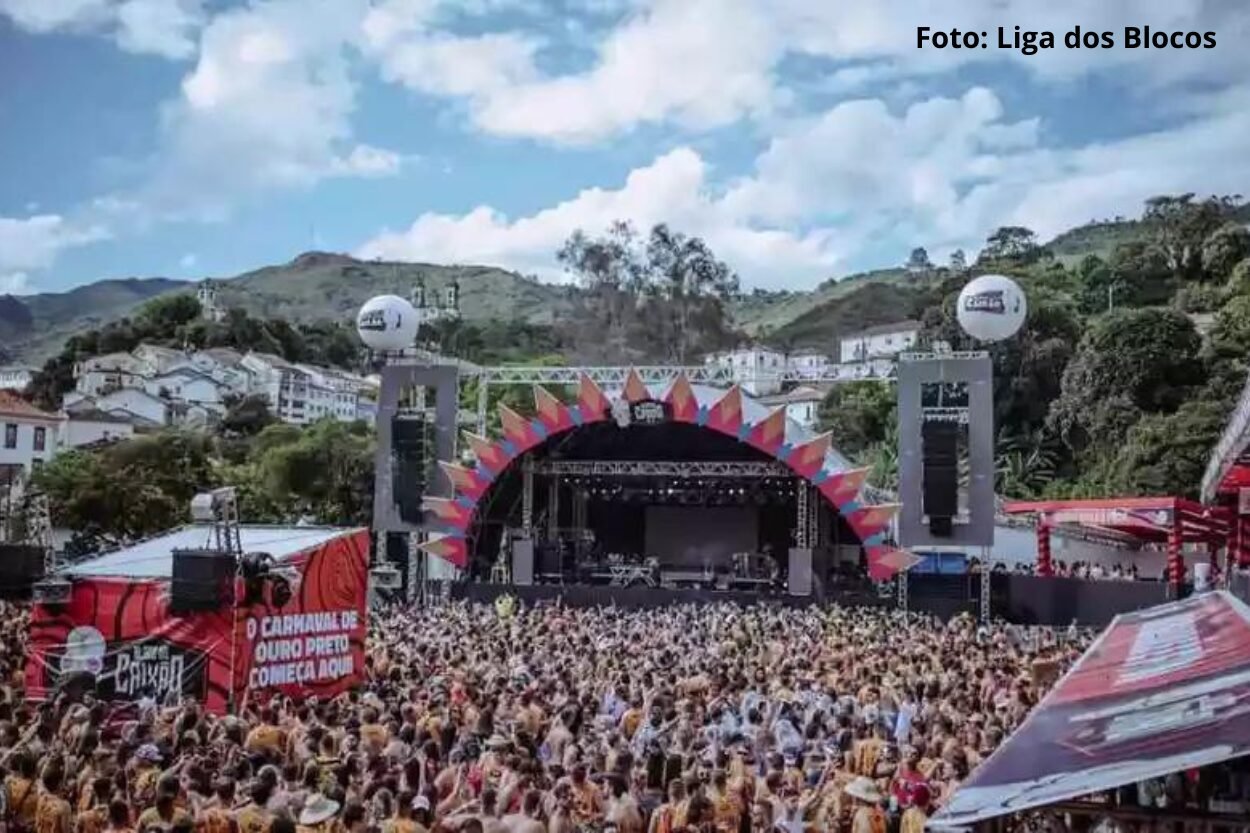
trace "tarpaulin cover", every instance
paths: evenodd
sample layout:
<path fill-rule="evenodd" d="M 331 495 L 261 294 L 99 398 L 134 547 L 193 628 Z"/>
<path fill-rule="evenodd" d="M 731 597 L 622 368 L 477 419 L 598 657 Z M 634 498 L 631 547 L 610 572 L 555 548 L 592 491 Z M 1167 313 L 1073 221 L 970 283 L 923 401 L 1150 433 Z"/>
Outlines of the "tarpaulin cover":
<path fill-rule="evenodd" d="M 168 579 L 139 580 L 75 574 L 69 604 L 33 607 L 30 650 L 25 676 L 28 697 L 44 700 L 68 675 L 86 673 L 93 676 L 97 693 L 106 700 L 133 702 L 148 696 L 161 702 L 183 695 L 192 696 L 219 714 L 249 693 L 260 698 L 276 691 L 295 696 L 333 696 L 360 681 L 364 666 L 369 539 L 367 530 L 325 530 L 315 539 L 305 536 L 306 550 L 284 553 L 277 574 L 290 592 L 274 592 L 277 582 L 267 581 L 256 603 L 234 605 L 223 599 L 221 609 L 181 614 L 170 611 Z M 245 599 L 243 581 L 237 579 L 236 598 Z"/>
<path fill-rule="evenodd" d="M 959 826 L 1250 754 L 1250 608 L 1226 592 L 1205 594 L 1117 617 L 1012 736 L 978 768 L 931 823 L 935 827 Z"/>

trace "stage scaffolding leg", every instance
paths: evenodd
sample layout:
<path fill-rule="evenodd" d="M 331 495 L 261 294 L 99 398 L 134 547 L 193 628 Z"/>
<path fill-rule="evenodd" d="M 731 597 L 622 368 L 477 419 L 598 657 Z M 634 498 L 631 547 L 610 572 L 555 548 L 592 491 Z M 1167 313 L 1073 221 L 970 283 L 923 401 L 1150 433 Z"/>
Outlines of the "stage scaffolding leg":
<path fill-rule="evenodd" d="M 821 546 L 820 533 L 821 507 L 821 497 L 816 487 L 811 486 L 804 482 L 803 486 L 808 489 L 808 547 L 817 548 Z"/>
<path fill-rule="evenodd" d="M 532 460 L 527 457 L 523 464 L 522 505 L 522 516 L 521 520 L 522 530 L 522 536 L 526 539 L 532 538 L 533 522 L 533 498 L 534 472 Z"/>
<path fill-rule="evenodd" d="M 552 475 L 548 484 L 547 517 L 547 540 L 553 541 L 558 539 L 559 521 L 559 498 L 560 492 L 559 488 L 560 482 L 558 475 Z"/>
<path fill-rule="evenodd" d="M 897 573 L 896 577 L 897 601 L 899 610 L 905 613 L 908 611 L 908 572 L 904 570 Z"/>
<path fill-rule="evenodd" d="M 477 377 L 477 434 L 482 437 L 486 437 L 488 428 L 487 423 L 488 403 L 489 381 L 489 375 L 484 372 Z"/>
<path fill-rule="evenodd" d="M 987 548 L 982 548 L 981 555 L 980 589 L 979 598 L 980 620 L 983 624 L 989 624 L 991 617 L 991 597 L 992 573 L 990 561 L 991 551 Z"/>
<path fill-rule="evenodd" d="M 797 507 L 795 538 L 795 546 L 800 549 L 805 549 L 809 547 L 809 490 L 808 485 L 805 481 L 801 480 L 796 483 Z"/>

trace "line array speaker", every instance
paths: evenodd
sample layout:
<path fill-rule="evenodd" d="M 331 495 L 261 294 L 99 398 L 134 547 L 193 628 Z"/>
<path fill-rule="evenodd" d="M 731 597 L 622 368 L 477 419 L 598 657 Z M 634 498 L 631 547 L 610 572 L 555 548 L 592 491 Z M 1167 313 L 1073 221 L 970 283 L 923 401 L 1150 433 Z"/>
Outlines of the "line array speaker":
<path fill-rule="evenodd" d="M 427 484 L 429 462 L 428 455 L 430 423 L 422 416 L 410 417 L 397 417 L 392 420 L 392 495 L 402 520 L 408 523 L 419 524 L 423 521 L 421 505 Z"/>
<path fill-rule="evenodd" d="M 952 520 L 958 511 L 958 442 L 960 426 L 954 421 L 926 421 L 922 426 L 922 512 L 930 518 L 930 530 L 934 535 L 949 536 L 952 530 Z"/>

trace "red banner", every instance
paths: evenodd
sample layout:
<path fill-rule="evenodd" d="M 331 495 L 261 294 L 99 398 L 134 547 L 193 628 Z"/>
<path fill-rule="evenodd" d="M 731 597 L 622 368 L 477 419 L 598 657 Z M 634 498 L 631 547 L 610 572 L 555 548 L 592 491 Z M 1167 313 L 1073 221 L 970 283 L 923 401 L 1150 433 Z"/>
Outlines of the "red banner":
<path fill-rule="evenodd" d="M 1250 608 L 1228 593 L 1206 594 L 1118 617 L 1004 745 L 974 772 L 934 821 L 934 826 L 959 826 L 1217 762 L 1250 753 Z"/>
<path fill-rule="evenodd" d="M 71 675 L 89 674 L 100 697 L 113 701 L 136 701 L 147 697 L 162 703 L 180 696 L 194 697 L 215 713 L 228 710 L 232 690 L 236 700 L 249 691 L 262 697 L 275 691 L 298 695 L 334 695 L 359 682 L 363 669 L 367 595 L 368 533 L 363 530 L 340 535 L 321 545 L 283 560 L 272 572 L 255 604 L 191 614 L 170 613 L 168 580 L 137 581 L 113 578 L 75 578 L 68 604 L 33 608 L 30 651 L 25 678 L 29 698 L 44 699 Z M 235 598 L 244 599 L 246 587 L 239 581 Z"/>

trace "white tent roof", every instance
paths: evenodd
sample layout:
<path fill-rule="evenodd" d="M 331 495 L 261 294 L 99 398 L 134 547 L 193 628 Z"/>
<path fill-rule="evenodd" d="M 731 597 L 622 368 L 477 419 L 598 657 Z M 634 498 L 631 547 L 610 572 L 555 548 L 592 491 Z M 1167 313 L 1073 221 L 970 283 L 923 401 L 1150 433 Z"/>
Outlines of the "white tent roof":
<path fill-rule="evenodd" d="M 206 548 L 214 546 L 211 524 L 192 524 L 99 556 L 75 563 L 57 571 L 60 575 L 68 577 L 117 577 L 155 579 L 172 577 L 173 550 Z M 313 526 L 306 527 L 291 526 L 243 525 L 239 529 L 243 552 L 264 552 L 279 562 L 304 551 L 321 545 L 335 538 L 356 531 L 348 528 Z"/>

